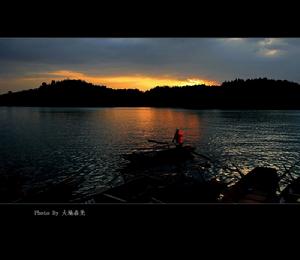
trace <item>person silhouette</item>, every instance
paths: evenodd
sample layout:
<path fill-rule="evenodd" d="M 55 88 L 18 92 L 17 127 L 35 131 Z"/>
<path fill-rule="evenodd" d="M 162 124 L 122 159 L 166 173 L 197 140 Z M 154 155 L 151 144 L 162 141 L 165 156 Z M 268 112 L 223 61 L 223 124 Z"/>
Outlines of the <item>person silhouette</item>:
<path fill-rule="evenodd" d="M 174 135 L 172 142 L 174 143 L 174 141 L 177 148 L 182 147 L 183 143 L 183 130 L 178 128 L 177 128 Z"/>

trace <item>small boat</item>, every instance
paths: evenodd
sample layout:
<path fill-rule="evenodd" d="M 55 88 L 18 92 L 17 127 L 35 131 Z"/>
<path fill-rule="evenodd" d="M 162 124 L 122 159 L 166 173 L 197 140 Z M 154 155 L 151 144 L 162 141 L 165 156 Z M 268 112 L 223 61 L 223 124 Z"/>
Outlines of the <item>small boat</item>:
<path fill-rule="evenodd" d="M 38 187 L 33 188 L 25 193 L 23 197 L 14 202 L 23 203 L 62 203 L 71 202 L 74 198 L 73 192 L 77 190 L 79 185 L 85 179 L 79 175 L 78 177 L 76 173 L 68 176 L 57 182 L 48 182 L 43 185 L 44 186 Z"/>
<path fill-rule="evenodd" d="M 186 145 L 181 147 L 167 148 L 155 150 L 145 151 L 134 152 L 129 154 L 124 154 L 124 158 L 129 161 L 136 166 L 145 166 L 165 164 L 175 163 L 184 161 L 189 160 L 194 158 L 193 151 L 194 153 L 195 148 L 191 146 Z"/>
<path fill-rule="evenodd" d="M 216 202 L 222 189 L 224 188 L 222 184 L 215 181 L 215 180 L 199 182 L 189 177 L 182 175 L 178 175 L 166 177 L 156 177 L 144 175 L 142 176 L 138 176 L 119 186 L 111 188 L 99 194 L 95 195 L 87 201 L 97 203 L 180 203 L 203 202 Z"/>
<path fill-rule="evenodd" d="M 237 183 L 225 191 L 223 195 L 222 202 L 227 203 L 274 203 L 278 202 L 278 197 L 276 193 L 279 188 L 279 177 L 277 173 L 276 169 L 264 167 L 256 167 L 247 174 L 242 177 Z"/>
<path fill-rule="evenodd" d="M 138 176 L 125 183 L 115 187 L 109 189 L 96 195 L 92 196 L 92 201 L 98 203 L 119 203 L 134 202 L 138 203 L 151 201 L 151 193 L 154 189 L 163 184 L 160 180 L 146 176 Z"/>

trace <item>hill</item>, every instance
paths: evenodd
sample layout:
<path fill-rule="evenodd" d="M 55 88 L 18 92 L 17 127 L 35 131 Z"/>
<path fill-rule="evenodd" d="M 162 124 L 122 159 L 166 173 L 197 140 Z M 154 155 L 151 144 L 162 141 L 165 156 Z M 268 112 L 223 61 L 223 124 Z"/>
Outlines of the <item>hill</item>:
<path fill-rule="evenodd" d="M 50 84 L 44 83 L 38 88 L 0 95 L 0 105 L 3 106 L 147 106 L 170 107 L 177 107 L 201 109 L 300 109 L 300 84 L 283 80 L 276 80 L 263 78 L 257 79 L 238 79 L 231 81 L 224 82 L 219 86 L 193 85 L 195 86 L 173 87 L 165 86 L 159 87 L 143 92 L 137 89 L 114 89 L 103 86 L 94 85 L 81 80 L 72 80 L 52 81 Z"/>

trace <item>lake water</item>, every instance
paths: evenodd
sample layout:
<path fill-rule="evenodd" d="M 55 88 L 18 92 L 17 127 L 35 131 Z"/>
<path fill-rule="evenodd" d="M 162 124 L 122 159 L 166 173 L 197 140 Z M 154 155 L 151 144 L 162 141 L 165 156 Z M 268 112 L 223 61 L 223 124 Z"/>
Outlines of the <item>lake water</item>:
<path fill-rule="evenodd" d="M 235 163 L 241 170 L 246 172 L 256 166 L 270 166 L 282 170 L 284 164 L 287 168 L 299 159 L 300 147 L 300 111 L 250 110 L 243 111 L 235 110 L 195 110 L 156 108 L 90 108 L 0 107 L 0 174 L 19 174 L 25 177 L 24 189 L 41 186 L 49 182 L 54 183 L 74 173 L 81 177 L 81 183 L 75 195 L 89 195 L 101 190 L 106 184 L 119 175 L 119 170 L 127 163 L 121 156 L 136 149 L 151 147 L 146 139 L 152 139 L 171 142 L 176 128 L 182 128 L 184 132 L 185 143 L 196 146 L 198 152 L 225 163 Z"/>

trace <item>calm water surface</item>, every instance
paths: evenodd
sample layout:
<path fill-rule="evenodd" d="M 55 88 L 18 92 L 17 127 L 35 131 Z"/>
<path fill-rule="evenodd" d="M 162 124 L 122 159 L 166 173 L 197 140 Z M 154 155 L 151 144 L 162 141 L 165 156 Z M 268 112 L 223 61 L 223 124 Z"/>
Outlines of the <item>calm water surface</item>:
<path fill-rule="evenodd" d="M 245 111 L 165 109 L 153 108 L 36 108 L 14 107 L 0 107 L 0 174 L 19 174 L 25 177 L 25 189 L 39 186 L 49 182 L 56 182 L 65 177 L 75 173 L 82 178 L 80 188 L 74 193 L 81 195 L 91 194 L 103 189 L 107 183 L 119 175 L 119 171 L 127 162 L 120 156 L 134 150 L 152 146 L 146 139 L 171 141 L 176 127 L 184 129 L 186 143 L 191 144 L 197 147 L 197 151 L 225 163 L 235 163 L 242 170 L 246 172 L 256 166 L 270 166 L 282 170 L 284 165 L 289 166 L 299 159 L 300 147 L 300 111 L 277 111 L 273 110 L 261 111 L 251 110 Z"/>

